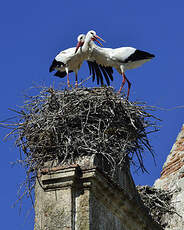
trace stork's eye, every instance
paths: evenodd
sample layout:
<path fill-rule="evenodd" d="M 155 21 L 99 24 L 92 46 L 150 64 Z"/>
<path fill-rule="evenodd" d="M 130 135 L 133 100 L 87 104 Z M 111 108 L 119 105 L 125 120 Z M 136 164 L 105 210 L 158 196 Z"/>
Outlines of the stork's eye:
<path fill-rule="evenodd" d="M 93 32 L 89 32 L 93 35 L 95 34 Z"/>

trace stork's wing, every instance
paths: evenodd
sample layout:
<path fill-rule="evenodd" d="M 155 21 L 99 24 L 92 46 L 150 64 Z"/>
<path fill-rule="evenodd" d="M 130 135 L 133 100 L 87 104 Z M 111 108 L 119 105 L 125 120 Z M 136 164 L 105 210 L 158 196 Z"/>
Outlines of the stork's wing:
<path fill-rule="evenodd" d="M 96 71 L 94 66 L 94 62 L 91 61 L 87 61 L 90 72 L 91 75 L 92 73 L 92 80 L 94 83 L 95 77 L 96 76 L 97 81 L 97 85 L 99 85 L 99 76 L 97 73 L 96 75 Z"/>
<path fill-rule="evenodd" d="M 75 52 L 75 47 L 74 47 L 67 49 L 60 52 L 54 59 L 51 66 L 50 65 L 49 72 L 51 72 L 57 68 L 59 68 L 64 67 L 69 60 L 74 56 L 76 55 Z"/>
<path fill-rule="evenodd" d="M 90 73 L 91 74 L 92 72 L 92 80 L 94 81 L 96 76 L 98 86 L 100 82 L 101 85 L 104 85 L 103 75 L 105 77 L 108 87 L 110 84 L 110 80 L 113 81 L 113 71 L 112 67 L 105 67 L 96 63 L 96 61 L 87 61 L 89 67 Z"/>
<path fill-rule="evenodd" d="M 113 80 L 113 74 L 112 76 L 113 72 L 113 68 L 111 67 L 105 67 L 105 69 L 109 72 L 109 76 L 111 79 L 112 82 Z"/>
<path fill-rule="evenodd" d="M 61 68 L 59 67 L 64 66 L 64 63 L 60 61 L 58 61 L 55 59 L 54 59 L 49 69 L 49 72 L 51 72 L 55 70 L 57 68 Z"/>
<path fill-rule="evenodd" d="M 66 75 L 67 74 L 66 71 L 60 72 L 62 71 L 58 71 L 53 75 L 56 76 L 57 76 L 61 78 L 64 78 Z M 69 73 L 73 72 L 74 71 L 69 71 Z"/>
<path fill-rule="evenodd" d="M 99 67 L 103 73 L 104 76 L 106 80 L 108 87 L 110 84 L 110 80 L 109 79 L 108 72 L 106 72 L 106 70 L 103 66 L 99 65 Z"/>
<path fill-rule="evenodd" d="M 95 78 L 95 74 L 94 70 L 90 61 L 87 61 L 88 67 L 89 67 L 90 75 L 92 74 L 92 80 L 94 83 Z"/>
<path fill-rule="evenodd" d="M 127 62 L 126 61 L 131 55 L 135 53 L 136 49 L 132 47 L 119 47 L 121 48 L 117 48 L 112 50 L 110 56 L 111 54 L 111 59 L 115 61 L 117 61 L 121 63 Z"/>
<path fill-rule="evenodd" d="M 92 64 L 96 73 L 96 77 L 97 75 L 100 80 L 101 86 L 103 86 L 104 85 L 102 73 L 101 72 L 99 66 L 95 61 L 93 64 Z"/>
<path fill-rule="evenodd" d="M 135 50 L 135 52 L 133 53 L 124 61 L 125 63 L 138 61 L 142 60 L 151 59 L 155 57 L 155 55 L 149 53 L 144 51 L 139 50 Z"/>

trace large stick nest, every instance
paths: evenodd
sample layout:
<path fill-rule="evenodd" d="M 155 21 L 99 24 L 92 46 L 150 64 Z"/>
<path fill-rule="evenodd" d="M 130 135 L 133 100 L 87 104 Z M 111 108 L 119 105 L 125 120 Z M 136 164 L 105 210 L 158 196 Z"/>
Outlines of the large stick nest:
<path fill-rule="evenodd" d="M 173 192 L 160 189 L 157 189 L 153 187 L 147 186 L 137 186 L 138 191 L 142 200 L 144 204 L 148 209 L 149 213 L 157 223 L 159 223 L 164 229 L 168 224 L 168 222 L 169 218 L 165 218 L 165 216 L 166 214 L 171 216 L 175 213 L 177 214 L 173 205 L 171 202 L 172 196 L 173 196 Z"/>
<path fill-rule="evenodd" d="M 111 175 L 113 169 L 123 167 L 125 160 L 128 157 L 131 162 L 138 162 L 138 167 L 145 171 L 142 155 L 144 149 L 148 149 L 153 156 L 154 155 L 147 136 L 148 133 L 158 130 L 153 122 L 155 118 L 147 112 L 148 108 L 144 105 L 135 102 L 131 102 L 125 99 L 118 94 L 114 93 L 113 88 L 108 88 L 84 88 L 68 90 L 56 90 L 52 88 L 43 88 L 39 94 L 35 96 L 28 96 L 23 105 L 17 112 L 17 122 L 10 124 L 6 124 L 7 127 L 12 128 L 11 135 L 14 135 L 16 139 L 16 146 L 19 147 L 24 154 L 22 162 L 26 168 L 29 184 L 30 182 L 30 177 L 33 182 L 38 170 L 43 167 L 46 162 L 57 161 L 59 165 L 74 163 L 78 157 L 95 155 L 105 160 L 109 164 L 111 171 L 107 172 Z M 137 160 L 135 160 L 134 155 L 136 156 Z"/>

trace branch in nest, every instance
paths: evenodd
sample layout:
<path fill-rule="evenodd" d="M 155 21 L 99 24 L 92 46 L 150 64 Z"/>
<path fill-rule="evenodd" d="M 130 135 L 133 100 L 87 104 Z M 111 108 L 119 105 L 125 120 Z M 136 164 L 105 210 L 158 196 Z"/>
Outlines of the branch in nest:
<path fill-rule="evenodd" d="M 26 100 L 19 110 L 11 110 L 17 114 L 16 119 L 18 122 L 6 125 L 13 130 L 7 136 L 14 136 L 16 145 L 22 152 L 22 158 L 27 174 L 27 181 L 31 180 L 31 185 L 26 184 L 27 195 L 30 196 L 33 186 L 38 170 L 44 167 L 44 164 L 49 161 L 53 162 L 57 161 L 60 164 L 68 164 L 74 162 L 78 157 L 97 155 L 109 165 L 104 171 L 110 176 L 118 168 L 123 168 L 126 161 L 127 157 L 134 163 L 134 154 L 138 158 L 138 166 L 144 171 L 146 171 L 144 164 L 142 155 L 144 150 L 148 150 L 154 158 L 154 153 L 148 139 L 147 133 L 155 132 L 155 120 L 154 116 L 148 113 L 149 108 L 137 102 L 131 102 L 121 97 L 115 93 L 111 87 L 107 88 L 81 88 L 63 91 L 52 88 L 43 88 L 41 92 L 35 96 L 27 96 Z"/>

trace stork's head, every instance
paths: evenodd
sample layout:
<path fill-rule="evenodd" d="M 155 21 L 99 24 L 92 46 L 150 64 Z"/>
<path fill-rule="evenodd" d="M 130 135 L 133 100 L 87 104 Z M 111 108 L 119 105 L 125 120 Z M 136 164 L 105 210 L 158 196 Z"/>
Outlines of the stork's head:
<path fill-rule="evenodd" d="M 94 30 L 90 30 L 86 35 L 84 39 L 85 41 L 85 42 L 89 43 L 90 41 L 94 41 L 98 42 L 101 46 L 103 46 L 99 40 L 98 39 L 102 40 L 104 43 L 104 40 L 98 36 Z M 82 45 L 80 45 L 82 44 L 78 42 L 77 46 L 76 47 L 75 54 L 79 48 L 79 47 L 83 47 L 82 46 L 84 43 L 84 41 Z M 79 34 L 78 39 L 80 36 Z"/>
<path fill-rule="evenodd" d="M 99 44 L 103 47 L 102 43 L 97 39 L 99 39 L 104 42 L 105 42 L 102 38 L 98 36 L 94 30 L 91 30 L 87 33 L 86 38 L 90 38 L 90 40 L 98 42 Z"/>
<path fill-rule="evenodd" d="M 84 45 L 85 37 L 86 37 L 85 34 L 80 34 L 77 39 L 78 42 L 76 47 L 75 54 L 79 48 L 80 47 L 82 47 L 83 43 Z"/>

